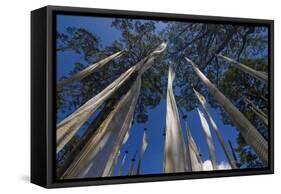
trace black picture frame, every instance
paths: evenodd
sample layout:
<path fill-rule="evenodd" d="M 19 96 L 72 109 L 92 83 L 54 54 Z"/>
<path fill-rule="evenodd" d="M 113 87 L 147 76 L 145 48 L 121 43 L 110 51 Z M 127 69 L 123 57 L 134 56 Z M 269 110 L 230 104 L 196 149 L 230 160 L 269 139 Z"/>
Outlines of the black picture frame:
<path fill-rule="evenodd" d="M 274 20 L 250 19 L 192 15 L 161 13 L 100 9 L 53 6 L 47 6 L 31 12 L 31 182 L 38 185 L 48 188 L 80 186 L 128 183 L 176 180 L 234 176 L 249 175 L 270 174 L 274 173 Z M 187 20 L 197 22 L 220 23 L 246 25 L 260 25 L 269 27 L 269 94 L 270 115 L 269 130 L 269 164 L 268 168 L 219 171 L 213 171 L 166 174 L 131 176 L 80 179 L 74 180 L 56 180 L 55 175 L 55 127 L 55 95 L 56 91 L 55 84 L 55 70 L 54 65 L 56 60 L 55 51 L 55 15 L 58 14 L 73 14 L 112 17 L 134 18 L 181 21 Z"/>

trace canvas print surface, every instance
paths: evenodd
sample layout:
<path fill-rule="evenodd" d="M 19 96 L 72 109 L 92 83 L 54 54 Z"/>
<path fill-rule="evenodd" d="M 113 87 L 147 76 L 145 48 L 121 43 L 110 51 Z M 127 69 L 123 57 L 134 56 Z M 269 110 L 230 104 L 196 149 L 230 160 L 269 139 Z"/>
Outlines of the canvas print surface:
<path fill-rule="evenodd" d="M 92 178 L 180 173 L 199 173 L 205 171 L 228 171 L 242 169 L 268 168 L 269 110 L 268 85 L 269 60 L 268 56 L 269 36 L 268 27 L 260 26 L 188 21 L 178 21 L 71 15 L 57 14 L 56 20 L 56 179 L 60 180 Z"/>

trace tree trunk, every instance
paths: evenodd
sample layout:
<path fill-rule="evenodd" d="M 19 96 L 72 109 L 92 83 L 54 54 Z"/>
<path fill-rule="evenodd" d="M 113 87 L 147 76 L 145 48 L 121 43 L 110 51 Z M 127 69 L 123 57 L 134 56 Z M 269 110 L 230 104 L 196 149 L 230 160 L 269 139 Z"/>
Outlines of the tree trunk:
<path fill-rule="evenodd" d="M 64 79 L 57 84 L 57 88 L 58 90 L 62 89 L 65 85 L 72 83 L 76 81 L 78 81 L 84 78 L 97 70 L 102 67 L 106 64 L 112 60 L 117 57 L 119 57 L 124 53 L 124 49 L 123 51 L 120 51 L 104 59 L 100 60 L 100 61 L 88 66 L 88 67 L 82 70 L 68 78 Z"/>
<path fill-rule="evenodd" d="M 245 65 L 234 60 L 220 54 L 217 54 L 217 56 L 225 60 L 235 67 L 239 69 L 245 73 L 250 75 L 261 81 L 267 85 L 268 83 L 268 77 L 266 73 L 264 72 L 258 71 L 251 68 Z"/>
<path fill-rule="evenodd" d="M 69 154 L 67 156 L 63 163 L 63 165 L 58 169 L 56 174 L 57 178 L 60 178 L 65 171 L 66 171 L 69 166 L 74 160 L 77 155 L 79 155 L 80 152 L 92 136 L 93 136 L 100 125 L 106 118 L 113 109 L 116 102 L 116 99 L 110 99 L 107 103 L 106 101 L 105 106 L 101 111 L 86 129 L 85 132 L 79 140 L 73 147 Z M 71 140 L 70 140 L 71 143 L 73 141 Z"/>
<path fill-rule="evenodd" d="M 202 95 L 193 88 L 194 91 L 199 101 L 204 109 L 210 123 L 211 123 L 212 127 L 214 130 L 222 147 L 230 165 L 232 168 L 233 169 L 237 169 L 237 167 L 230 154 L 225 143 L 217 126 L 210 113 L 209 112 L 206 100 Z"/>
<path fill-rule="evenodd" d="M 229 42 L 232 38 L 234 34 L 238 31 L 239 27 L 235 26 L 234 26 L 232 30 L 230 31 L 225 39 L 222 43 L 215 51 L 216 52 L 213 52 L 212 56 L 208 59 L 203 68 L 204 70 L 205 68 L 208 64 L 212 62 L 212 61 L 215 57 L 216 54 L 221 52 Z"/>
<path fill-rule="evenodd" d="M 91 138 L 93 136 L 97 133 L 96 131 L 104 120 L 105 120 L 110 113 L 112 111 L 113 111 L 114 107 L 123 95 L 127 92 L 130 87 L 131 83 L 134 82 L 137 76 L 137 73 L 134 73 L 131 78 L 126 81 L 113 95 L 113 97 L 106 101 L 104 107 L 96 117 L 87 128 L 85 132 L 78 142 L 71 151 L 70 153 L 65 160 L 62 167 L 61 166 L 57 172 L 57 177 L 60 178 L 65 172 L 70 165 L 74 160 L 80 153 L 86 144 Z"/>
<path fill-rule="evenodd" d="M 58 124 L 56 132 L 57 132 L 56 138 L 57 140 L 57 153 L 64 147 L 75 134 L 78 130 L 88 119 L 98 108 L 105 101 L 113 95 L 115 91 L 119 88 L 135 73 L 141 75 L 148 69 L 152 66 L 154 61 L 166 48 L 167 44 L 164 42 L 159 46 L 152 52 L 146 57 L 135 65 L 127 70 L 127 71 L 123 73 L 114 81 L 98 94 L 93 97 L 70 115 Z"/>
<path fill-rule="evenodd" d="M 242 96 L 243 99 L 246 104 L 249 105 L 251 110 L 263 121 L 266 126 L 268 126 L 268 118 L 266 114 L 254 104 L 254 103 L 244 96 Z"/>
<path fill-rule="evenodd" d="M 267 142 L 262 136 L 259 132 L 243 114 L 224 96 L 208 79 L 198 68 L 190 59 L 186 58 L 185 58 L 192 66 L 194 70 L 207 87 L 209 91 L 215 99 L 229 115 L 234 123 L 237 127 L 246 142 L 247 143 L 252 146 L 252 147 L 260 158 L 264 163 L 264 166 L 267 166 L 268 162 L 268 144 Z"/>
<path fill-rule="evenodd" d="M 169 67 L 168 78 L 167 95 L 166 126 L 166 137 L 164 151 L 164 159 L 163 164 L 165 172 L 166 173 L 186 172 L 188 169 L 186 161 L 186 149 L 183 136 L 176 103 L 173 91 L 173 81 L 175 77 L 175 73 L 171 65 Z"/>
<path fill-rule="evenodd" d="M 218 169 L 217 165 L 217 161 L 216 156 L 214 142 L 210 131 L 209 126 L 206 119 L 205 118 L 204 114 L 201 112 L 199 108 L 197 108 L 197 109 L 201 123 L 202 127 L 205 137 L 208 148 L 208 150 L 210 158 L 212 164 L 213 170 L 217 170 Z"/>
<path fill-rule="evenodd" d="M 190 130 L 186 116 L 184 117 L 186 118 L 182 118 L 185 120 L 186 129 L 187 139 L 187 152 L 189 157 L 188 158 L 188 162 L 190 171 L 203 171 L 203 166 L 201 158 L 196 144 L 191 134 Z"/>
<path fill-rule="evenodd" d="M 239 163 L 234 149 L 230 140 L 228 140 L 229 145 L 231 149 L 233 157 L 235 161 L 237 167 L 240 168 L 241 164 Z"/>
<path fill-rule="evenodd" d="M 263 121 L 263 122 L 267 127 L 268 125 L 268 121 L 267 117 L 266 117 L 259 112 L 255 109 L 252 107 L 249 108 Z"/>

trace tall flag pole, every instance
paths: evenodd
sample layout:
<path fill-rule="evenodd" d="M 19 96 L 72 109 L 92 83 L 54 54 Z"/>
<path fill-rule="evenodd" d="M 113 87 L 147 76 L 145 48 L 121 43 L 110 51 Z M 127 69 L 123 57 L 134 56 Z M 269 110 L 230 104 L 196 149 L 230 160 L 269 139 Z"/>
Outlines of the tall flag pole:
<path fill-rule="evenodd" d="M 265 167 L 266 166 L 268 165 L 268 142 L 252 124 L 225 96 L 217 89 L 215 85 L 211 83 L 209 79 L 202 73 L 194 62 L 189 59 L 185 57 L 185 58 L 192 66 L 195 72 L 205 85 L 208 89 L 208 90 L 214 98 L 229 115 L 233 122 L 237 127 L 245 141 L 254 149 L 256 153 L 263 162 Z"/>
<path fill-rule="evenodd" d="M 124 166 L 128 153 L 128 150 L 126 150 L 122 160 L 121 163 L 118 173 L 118 176 L 121 176 Z"/>
<path fill-rule="evenodd" d="M 164 126 L 163 130 L 163 134 L 162 132 L 163 138 L 163 160 L 164 162 L 165 154 L 165 147 L 166 133 L 166 129 Z M 165 166 L 163 162 L 163 174 L 165 171 Z"/>
<path fill-rule="evenodd" d="M 134 165 L 135 165 L 136 156 L 138 151 L 137 150 L 131 160 L 131 163 L 129 168 L 128 175 L 134 175 L 135 173 Z"/>
<path fill-rule="evenodd" d="M 144 132 L 142 140 L 142 144 L 141 151 L 139 157 L 137 169 L 137 173 L 139 176 L 141 167 L 141 163 L 143 156 L 143 155 L 147 148 L 148 144 L 147 137 L 147 132 L 146 134 L 147 128 L 144 128 Z"/>
<path fill-rule="evenodd" d="M 197 91 L 193 88 L 193 90 L 195 93 L 204 110 L 211 125 L 215 132 L 216 136 L 217 136 L 221 146 L 222 146 L 224 152 L 232 169 L 236 169 L 237 167 L 230 154 L 225 143 L 219 130 L 208 109 L 207 103 L 206 100 L 203 95 L 202 95 Z"/>

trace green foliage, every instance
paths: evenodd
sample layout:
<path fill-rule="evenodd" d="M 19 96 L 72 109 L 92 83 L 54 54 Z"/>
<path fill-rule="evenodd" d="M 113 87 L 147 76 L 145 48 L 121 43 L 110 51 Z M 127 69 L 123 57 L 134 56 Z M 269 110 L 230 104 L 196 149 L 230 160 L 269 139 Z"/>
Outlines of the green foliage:
<path fill-rule="evenodd" d="M 95 35 L 85 29 L 81 28 L 70 27 L 66 28 L 66 32 L 57 32 L 56 36 L 57 40 L 57 51 L 67 51 L 72 50 L 79 54 L 83 55 L 85 60 L 89 60 L 93 55 L 99 51 L 98 47 L 98 43 L 99 41 L 96 37 Z"/>
<path fill-rule="evenodd" d="M 268 137 L 268 130 L 266 125 L 256 116 L 252 110 L 248 108 L 247 104 L 242 100 L 244 96 L 249 99 L 264 112 L 268 112 L 267 108 L 269 103 L 265 100 L 267 98 L 267 86 L 262 83 L 254 78 L 242 72 L 238 69 L 234 67 L 229 67 L 224 73 L 222 78 L 220 82 L 220 87 L 223 92 L 232 102 L 251 122 L 258 129 L 262 135 L 266 138 Z M 252 150 L 249 145 L 247 145 L 240 134 L 237 139 L 237 142 L 239 146 L 237 149 L 240 157 L 240 161 L 245 165 L 250 168 L 257 167 L 261 167 L 262 163 L 255 153 Z M 260 71 L 267 71 L 267 66 L 266 59 L 265 58 L 261 59 L 257 59 L 253 60 L 248 59 L 242 60 L 243 64 Z M 222 114 L 223 122 L 226 124 L 232 124 L 232 123 L 227 114 L 222 111 L 221 114 Z M 266 96 L 264 100 L 259 96 Z"/>

